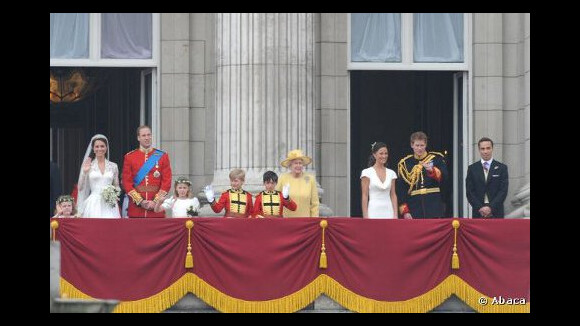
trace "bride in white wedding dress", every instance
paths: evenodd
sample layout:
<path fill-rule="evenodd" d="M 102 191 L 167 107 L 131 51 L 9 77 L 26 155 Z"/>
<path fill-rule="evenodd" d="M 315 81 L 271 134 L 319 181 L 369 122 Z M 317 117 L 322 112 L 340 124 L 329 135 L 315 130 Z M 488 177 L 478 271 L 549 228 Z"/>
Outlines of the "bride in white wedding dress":
<path fill-rule="evenodd" d="M 118 202 L 113 206 L 107 203 L 102 196 L 102 192 L 105 187 L 109 185 L 119 187 L 118 167 L 116 163 L 109 161 L 108 139 L 103 135 L 99 134 L 92 137 L 85 153 L 78 180 L 78 193 L 77 206 L 80 217 L 95 218 L 120 218 L 120 214 Z"/>

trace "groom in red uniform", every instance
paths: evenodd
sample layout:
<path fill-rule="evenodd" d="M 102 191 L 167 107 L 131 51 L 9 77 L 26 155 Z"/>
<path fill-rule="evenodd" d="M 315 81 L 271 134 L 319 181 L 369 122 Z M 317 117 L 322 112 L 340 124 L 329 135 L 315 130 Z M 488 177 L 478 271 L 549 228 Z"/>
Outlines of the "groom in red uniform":
<path fill-rule="evenodd" d="M 166 153 L 152 147 L 151 127 L 144 125 L 137 128 L 137 139 L 140 145 L 139 148 L 130 152 L 125 155 L 122 176 L 122 182 L 125 192 L 130 196 L 128 211 L 129 218 L 162 218 L 166 216 L 164 210 L 158 213 L 153 211 L 156 203 L 164 199 L 171 187 L 172 173 L 169 158 Z"/>

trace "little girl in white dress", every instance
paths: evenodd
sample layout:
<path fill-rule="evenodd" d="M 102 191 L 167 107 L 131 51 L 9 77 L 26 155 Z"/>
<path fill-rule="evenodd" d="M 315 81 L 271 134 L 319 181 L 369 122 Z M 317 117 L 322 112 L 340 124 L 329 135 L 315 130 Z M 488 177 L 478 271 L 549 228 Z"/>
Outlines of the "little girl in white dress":
<path fill-rule="evenodd" d="M 191 182 L 184 178 L 178 178 L 174 184 L 174 195 L 164 200 L 162 204 L 160 200 L 155 207 L 155 212 L 161 212 L 163 209 L 172 211 L 171 217 L 187 217 L 196 216 L 199 211 L 200 207 L 199 201 L 196 197 L 190 198 L 191 194 Z"/>

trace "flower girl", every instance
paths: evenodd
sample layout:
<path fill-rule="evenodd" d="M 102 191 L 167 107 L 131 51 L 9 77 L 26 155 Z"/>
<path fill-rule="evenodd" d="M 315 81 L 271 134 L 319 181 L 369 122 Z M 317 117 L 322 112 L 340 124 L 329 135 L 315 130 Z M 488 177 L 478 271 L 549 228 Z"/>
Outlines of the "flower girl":
<path fill-rule="evenodd" d="M 70 195 L 63 195 L 57 198 L 56 205 L 55 214 L 52 218 L 72 218 L 76 217 L 76 210 L 74 200 Z"/>
<path fill-rule="evenodd" d="M 186 217 L 197 216 L 200 206 L 199 200 L 196 197 L 190 198 L 191 194 L 191 183 L 187 178 L 179 177 L 174 184 L 174 195 L 164 200 L 162 204 L 160 200 L 155 207 L 155 212 L 159 212 L 163 209 L 172 211 L 172 217 Z"/>

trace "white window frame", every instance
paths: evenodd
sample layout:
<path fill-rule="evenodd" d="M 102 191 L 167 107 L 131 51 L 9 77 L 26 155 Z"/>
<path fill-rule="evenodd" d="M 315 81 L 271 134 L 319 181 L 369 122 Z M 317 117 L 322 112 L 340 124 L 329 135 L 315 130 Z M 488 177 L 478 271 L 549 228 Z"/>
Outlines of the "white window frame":
<path fill-rule="evenodd" d="M 348 35 L 347 44 L 347 70 L 419 70 L 442 71 L 446 70 L 463 71 L 468 71 L 471 63 L 471 54 L 469 50 L 471 25 L 472 13 L 464 13 L 464 30 L 463 34 L 464 54 L 464 62 L 460 63 L 435 63 L 413 62 L 414 39 L 413 32 L 413 13 L 401 13 L 401 62 L 351 62 L 351 13 L 348 13 L 347 26 Z"/>
<path fill-rule="evenodd" d="M 146 110 L 146 103 L 147 99 L 145 96 L 146 92 L 145 90 L 147 86 L 145 81 L 147 75 L 151 75 L 151 106 L 152 104 L 151 113 L 151 117 L 150 126 L 152 131 L 157 137 L 154 136 L 152 143 L 153 147 L 160 148 L 160 120 L 159 122 L 160 117 L 159 110 L 155 109 L 160 107 L 160 98 L 157 94 L 158 84 L 158 73 L 159 69 L 155 68 L 141 70 L 140 85 L 141 89 L 140 100 L 140 125 L 143 125 L 147 123 L 145 120 Z"/>
<path fill-rule="evenodd" d="M 89 13 L 89 58 L 74 59 L 50 58 L 50 66 L 80 66 L 103 67 L 157 67 L 159 62 L 160 42 L 160 13 L 152 13 L 152 59 L 115 59 L 101 58 L 101 13 Z"/>

